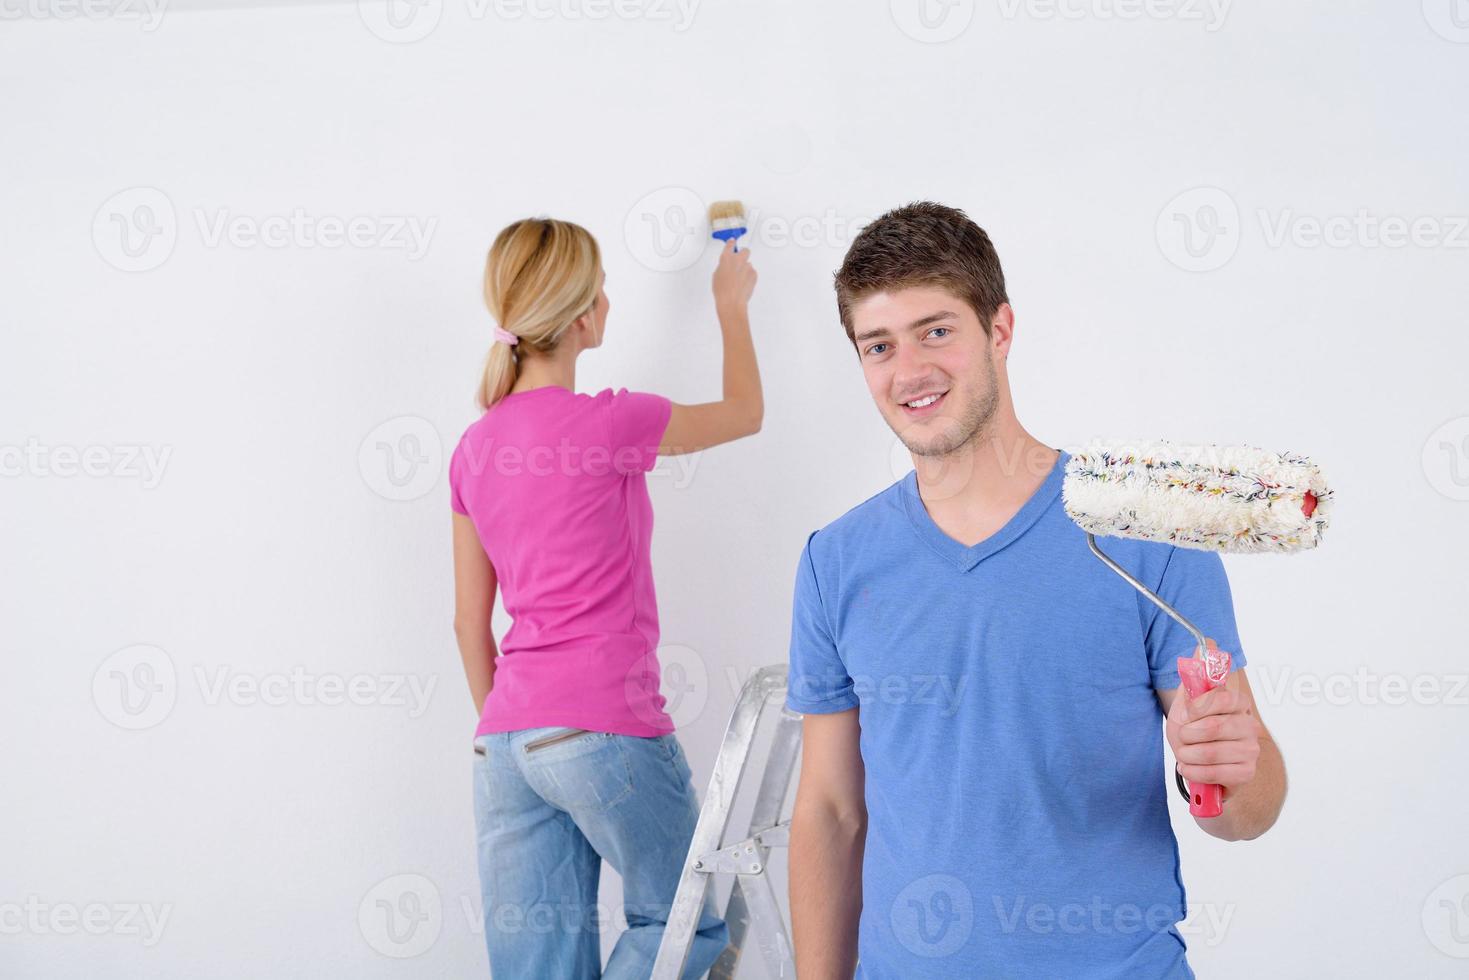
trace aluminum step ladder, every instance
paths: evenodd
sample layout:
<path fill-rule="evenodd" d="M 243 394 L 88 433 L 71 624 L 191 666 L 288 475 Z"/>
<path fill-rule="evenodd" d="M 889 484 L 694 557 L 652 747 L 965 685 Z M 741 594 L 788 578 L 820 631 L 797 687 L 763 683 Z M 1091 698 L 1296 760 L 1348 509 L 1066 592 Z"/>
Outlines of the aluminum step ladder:
<path fill-rule="evenodd" d="M 781 664 L 761 668 L 744 684 L 721 745 L 650 980 L 680 980 L 709 887 L 715 874 L 736 875 L 723 917 L 728 926 L 730 942 L 707 974 L 709 980 L 733 980 L 743 948 L 751 932 L 771 977 L 795 978 L 793 950 L 771 880 L 766 873 L 771 848 L 788 847 L 790 821 L 781 817 L 801 743 L 801 715 L 784 708 L 788 666 Z M 779 714 L 745 837 L 737 843 L 721 846 L 761 719 L 770 708 L 778 706 Z"/>

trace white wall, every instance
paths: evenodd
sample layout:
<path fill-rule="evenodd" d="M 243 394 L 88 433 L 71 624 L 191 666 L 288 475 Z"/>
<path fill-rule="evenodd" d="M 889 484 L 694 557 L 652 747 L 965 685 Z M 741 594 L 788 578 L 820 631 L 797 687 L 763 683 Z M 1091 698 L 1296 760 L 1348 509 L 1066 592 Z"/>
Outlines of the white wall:
<path fill-rule="evenodd" d="M 718 395 L 720 350 L 707 289 L 713 251 L 658 254 L 648 225 L 722 197 L 742 197 L 756 216 L 754 321 L 768 401 L 763 433 L 686 465 L 665 460 L 651 481 L 663 638 L 700 687 L 678 716 L 701 789 L 741 677 L 785 657 L 792 576 L 803 537 L 908 469 L 868 398 L 834 313 L 829 277 L 861 220 L 916 197 L 964 206 L 998 243 L 1020 320 L 1011 369 L 1021 420 L 1051 445 L 1105 435 L 1239 442 L 1312 453 L 1339 487 L 1336 523 L 1319 553 L 1227 560 L 1256 689 L 1290 766 L 1292 796 L 1280 825 L 1256 844 L 1221 845 L 1180 821 L 1194 964 L 1201 976 L 1458 976 L 1469 958 L 1464 554 L 1469 532 L 1469 397 L 1465 386 L 1469 25 L 1458 2 L 1208 5 L 1201 0 L 930 1 L 930 31 L 912 3 L 622 0 L 626 18 L 577 0 L 519 6 L 436 0 L 392 23 L 385 3 L 174 3 L 157 18 L 121 0 L 111 16 L 77 18 L 63 0 L 0 0 L 0 278 L 1 646 L 0 974 L 29 977 L 467 977 L 483 973 L 469 801 L 471 707 L 452 640 L 445 455 L 466 423 L 489 324 L 477 294 L 482 254 L 499 226 L 532 212 L 577 219 L 602 239 L 613 309 L 606 346 L 582 359 L 579 388 L 642 387 L 688 402 Z M 273 248 L 240 236 L 298 211 L 307 226 L 362 217 L 366 244 L 327 248 L 297 231 Z M 387 937 L 378 900 L 421 893 L 429 918 L 403 943 Z M 129 258 L 117 222 L 150 215 L 161 233 Z M 1311 239 L 1311 223 L 1361 213 L 1337 245 Z M 321 684 L 361 684 L 363 704 L 334 704 Z M 422 255 L 394 231 L 402 218 L 427 232 Z M 1368 226 L 1383 220 L 1418 223 L 1412 242 Z M 130 906 L 167 916 L 158 935 Z M 211 237 L 223 214 L 237 237 Z"/>

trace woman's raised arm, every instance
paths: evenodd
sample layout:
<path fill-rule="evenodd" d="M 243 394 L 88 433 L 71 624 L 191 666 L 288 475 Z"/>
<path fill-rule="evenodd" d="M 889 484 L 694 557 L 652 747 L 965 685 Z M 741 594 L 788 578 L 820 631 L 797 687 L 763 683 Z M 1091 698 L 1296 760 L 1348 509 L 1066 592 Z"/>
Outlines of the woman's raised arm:
<path fill-rule="evenodd" d="M 723 337 L 723 396 L 720 401 L 689 405 L 674 403 L 669 420 L 658 449 L 659 455 L 675 455 L 693 452 L 759 432 L 763 417 L 763 398 L 757 362 L 748 319 L 748 303 L 758 276 L 750 262 L 748 248 L 735 253 L 733 240 L 726 243 L 713 276 L 712 286 L 717 314 Z"/>

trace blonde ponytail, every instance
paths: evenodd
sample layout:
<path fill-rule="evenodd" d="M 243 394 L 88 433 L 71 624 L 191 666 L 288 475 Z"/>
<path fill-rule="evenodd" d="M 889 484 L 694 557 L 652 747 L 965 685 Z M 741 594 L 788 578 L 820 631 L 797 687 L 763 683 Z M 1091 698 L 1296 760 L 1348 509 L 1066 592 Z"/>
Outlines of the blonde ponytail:
<path fill-rule="evenodd" d="M 490 408 L 508 393 L 516 381 L 520 359 L 529 351 L 548 353 L 556 349 L 568 327 L 580 316 L 590 311 L 596 302 L 600 286 L 601 259 L 598 244 L 591 234 L 575 223 L 546 218 L 529 218 L 512 223 L 499 233 L 489 251 L 484 274 L 484 294 L 486 306 L 499 327 L 518 338 L 514 346 L 495 341 L 487 356 L 477 401 L 482 409 Z"/>

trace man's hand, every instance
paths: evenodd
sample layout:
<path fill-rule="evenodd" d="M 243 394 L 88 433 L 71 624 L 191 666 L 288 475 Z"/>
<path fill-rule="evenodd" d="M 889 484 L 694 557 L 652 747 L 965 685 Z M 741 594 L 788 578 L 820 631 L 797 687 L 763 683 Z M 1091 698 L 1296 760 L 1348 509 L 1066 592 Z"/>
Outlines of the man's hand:
<path fill-rule="evenodd" d="M 1165 734 L 1184 778 L 1192 782 L 1219 784 L 1225 788 L 1224 797 L 1228 798 L 1230 789 L 1249 783 L 1254 778 L 1260 753 L 1260 723 L 1254 714 L 1252 702 L 1224 685 L 1191 700 L 1184 691 L 1175 698 L 1166 720 Z"/>
<path fill-rule="evenodd" d="M 1191 700 L 1182 688 L 1157 691 L 1166 718 L 1165 735 L 1177 761 L 1179 771 L 1188 781 L 1222 785 L 1225 810 L 1219 817 L 1194 819 L 1207 833 L 1225 840 L 1253 839 L 1272 827 L 1284 803 L 1286 780 L 1282 756 L 1259 715 L 1244 668 L 1230 672 L 1226 684 Z"/>

